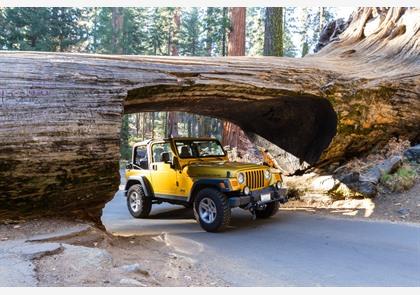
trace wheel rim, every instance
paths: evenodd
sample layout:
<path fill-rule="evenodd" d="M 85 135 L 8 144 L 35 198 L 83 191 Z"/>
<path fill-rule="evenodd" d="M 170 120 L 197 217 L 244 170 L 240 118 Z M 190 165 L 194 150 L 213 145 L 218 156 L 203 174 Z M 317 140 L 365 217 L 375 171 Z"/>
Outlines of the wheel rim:
<path fill-rule="evenodd" d="M 202 220 L 206 223 L 211 223 L 215 220 L 217 215 L 217 211 L 215 203 L 209 198 L 205 197 L 200 201 L 199 206 L 199 213 L 201 220 Z"/>
<path fill-rule="evenodd" d="M 139 194 L 136 192 L 132 192 L 130 195 L 129 200 L 130 206 L 133 212 L 138 212 L 141 204 L 140 202 L 141 202 Z"/>

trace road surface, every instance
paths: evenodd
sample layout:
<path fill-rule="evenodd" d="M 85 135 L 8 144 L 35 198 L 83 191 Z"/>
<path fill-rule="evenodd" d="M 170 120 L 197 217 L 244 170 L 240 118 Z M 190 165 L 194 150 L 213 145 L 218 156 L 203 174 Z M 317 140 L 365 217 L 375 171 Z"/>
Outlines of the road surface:
<path fill-rule="evenodd" d="M 217 277 L 221 278 L 232 286 L 420 286 L 420 227 L 413 225 L 331 218 L 310 214 L 282 211 L 269 220 L 252 220 L 249 212 L 239 209 L 233 210 L 231 227 L 224 233 L 208 233 L 202 230 L 193 218 L 192 210 L 169 204 L 154 205 L 149 219 L 134 219 L 128 212 L 123 194 L 119 191 L 104 210 L 102 219 L 108 231 L 118 234 L 136 234 L 140 235 L 165 234 L 166 240 L 179 252 L 190 257 L 210 270 Z"/>

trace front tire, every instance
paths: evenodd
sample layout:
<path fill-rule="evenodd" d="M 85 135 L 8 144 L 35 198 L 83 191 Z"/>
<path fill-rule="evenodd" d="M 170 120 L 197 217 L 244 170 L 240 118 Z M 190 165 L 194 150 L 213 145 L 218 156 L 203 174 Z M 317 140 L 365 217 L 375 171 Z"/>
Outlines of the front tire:
<path fill-rule="evenodd" d="M 138 218 L 145 218 L 149 216 L 151 210 L 152 204 L 151 198 L 150 198 L 145 195 L 141 185 L 137 184 L 130 187 L 127 193 L 127 206 L 130 213 L 133 217 Z"/>
<path fill-rule="evenodd" d="M 278 212 L 279 208 L 279 202 L 277 201 L 273 201 L 275 202 L 268 203 L 264 209 L 255 211 L 256 217 L 260 219 L 265 219 L 270 217 L 274 215 Z"/>
<path fill-rule="evenodd" d="M 206 188 L 199 191 L 194 201 L 194 214 L 197 221 L 203 229 L 209 232 L 217 232 L 222 231 L 229 225 L 231 216 L 231 210 L 229 206 L 227 198 L 224 194 L 219 191 L 215 189 L 210 188 Z"/>

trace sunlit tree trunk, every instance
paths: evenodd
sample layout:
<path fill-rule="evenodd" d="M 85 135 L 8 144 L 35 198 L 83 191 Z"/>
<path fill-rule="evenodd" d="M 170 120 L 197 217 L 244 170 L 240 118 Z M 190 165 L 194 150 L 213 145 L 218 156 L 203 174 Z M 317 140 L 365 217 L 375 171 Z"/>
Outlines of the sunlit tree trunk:
<path fill-rule="evenodd" d="M 267 7 L 266 9 L 264 41 L 264 55 L 269 56 L 283 56 L 283 7 Z"/>

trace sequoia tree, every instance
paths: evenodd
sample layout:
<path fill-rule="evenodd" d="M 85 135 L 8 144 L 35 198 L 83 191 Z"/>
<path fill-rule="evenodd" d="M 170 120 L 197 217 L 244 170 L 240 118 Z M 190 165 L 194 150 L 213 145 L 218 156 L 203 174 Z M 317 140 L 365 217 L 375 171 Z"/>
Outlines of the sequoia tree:
<path fill-rule="evenodd" d="M 230 22 L 230 30 L 228 36 L 228 56 L 245 56 L 245 39 L 246 17 L 246 7 L 231 7 L 229 16 Z M 240 127 L 229 121 L 224 121 L 223 124 L 222 145 L 227 145 L 231 147 L 239 147 L 243 148 L 243 144 L 240 139 L 244 137 L 243 132 Z"/>
<path fill-rule="evenodd" d="M 289 173 L 311 165 L 319 167 L 334 162 L 343 162 L 352 157 L 364 154 L 384 144 L 395 135 L 403 136 L 414 142 L 420 142 L 420 32 L 419 28 L 420 8 L 363 8 L 354 12 L 348 28 L 338 36 L 331 36 L 329 43 L 316 54 L 297 59 L 278 57 L 224 57 L 218 58 L 122 56 L 27 52 L 0 52 L 0 95 L 2 104 L 0 114 L 0 219 L 12 216 L 69 215 L 99 220 L 104 204 L 112 198 L 119 185 L 119 141 L 122 114 L 146 111 L 182 111 L 215 117 L 230 121 L 241 127 L 255 143 L 267 148 Z M 284 157 L 286 151 L 296 158 Z"/>

